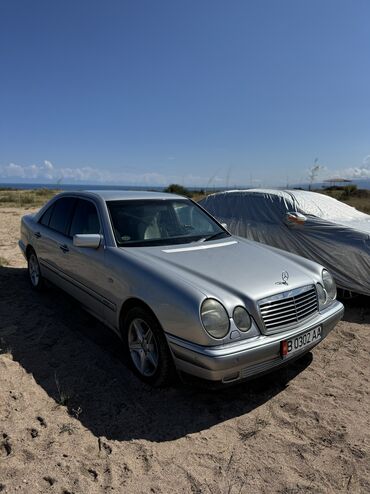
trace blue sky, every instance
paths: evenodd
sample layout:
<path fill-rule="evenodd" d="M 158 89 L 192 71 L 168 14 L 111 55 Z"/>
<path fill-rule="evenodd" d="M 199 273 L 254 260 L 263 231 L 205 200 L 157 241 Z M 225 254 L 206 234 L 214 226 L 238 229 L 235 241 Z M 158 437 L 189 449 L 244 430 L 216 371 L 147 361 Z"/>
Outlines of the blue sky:
<path fill-rule="evenodd" d="M 137 185 L 160 185 L 175 181 L 187 185 L 284 185 L 307 180 L 308 171 L 317 157 L 323 178 L 333 175 L 370 177 L 370 3 L 366 0 L 153 0 L 70 0 L 58 1 L 0 0 L 0 181 L 23 181 L 101 182 Z"/>

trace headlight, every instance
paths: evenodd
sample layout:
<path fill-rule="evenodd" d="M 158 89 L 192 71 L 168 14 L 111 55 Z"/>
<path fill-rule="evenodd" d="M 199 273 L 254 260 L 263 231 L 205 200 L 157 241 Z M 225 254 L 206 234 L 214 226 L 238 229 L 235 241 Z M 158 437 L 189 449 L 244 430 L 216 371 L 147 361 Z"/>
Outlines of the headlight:
<path fill-rule="evenodd" d="M 317 292 L 319 304 L 319 307 L 320 309 L 324 307 L 327 302 L 327 294 L 322 285 L 318 283 L 317 286 Z"/>
<path fill-rule="evenodd" d="M 332 276 L 328 271 L 324 269 L 322 273 L 322 276 L 324 287 L 329 297 L 333 300 L 335 299 L 337 294 L 335 281 L 334 280 Z"/>
<path fill-rule="evenodd" d="M 206 299 L 203 303 L 201 307 L 201 319 L 204 327 L 209 334 L 213 337 L 219 339 L 225 337 L 229 330 L 229 324 L 230 324 L 228 315 L 225 309 L 219 301 L 212 299 Z"/>
<path fill-rule="evenodd" d="M 251 325 L 251 318 L 249 314 L 246 309 L 240 306 L 236 306 L 233 312 L 233 319 L 235 324 L 240 331 L 246 332 L 250 329 Z"/>

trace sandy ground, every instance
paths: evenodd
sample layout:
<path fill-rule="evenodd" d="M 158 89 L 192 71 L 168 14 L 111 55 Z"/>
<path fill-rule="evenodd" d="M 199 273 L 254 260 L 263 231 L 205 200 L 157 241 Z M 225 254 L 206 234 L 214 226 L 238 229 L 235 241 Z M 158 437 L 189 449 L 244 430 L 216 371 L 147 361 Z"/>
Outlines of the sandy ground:
<path fill-rule="evenodd" d="M 75 494 L 116 492 L 121 493 L 291 493 L 370 492 L 370 364 L 370 315 L 369 298 L 348 304 L 345 318 L 324 342 L 305 358 L 279 372 L 253 382 L 217 392 L 210 392 L 179 384 L 171 389 L 154 390 L 144 385 L 132 375 L 121 359 L 121 346 L 113 334 L 87 314 L 68 296 L 52 287 L 42 294 L 32 293 L 26 277 L 25 263 L 17 248 L 19 220 L 23 210 L 11 208 L 0 210 L 0 256 L 8 260 L 9 265 L 0 269 L 0 493 L 44 493 Z"/>

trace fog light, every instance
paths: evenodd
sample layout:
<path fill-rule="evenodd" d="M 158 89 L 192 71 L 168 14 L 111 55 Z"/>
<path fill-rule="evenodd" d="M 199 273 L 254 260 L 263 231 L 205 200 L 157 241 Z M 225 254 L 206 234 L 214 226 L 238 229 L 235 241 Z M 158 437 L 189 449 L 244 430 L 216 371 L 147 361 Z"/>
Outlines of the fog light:
<path fill-rule="evenodd" d="M 227 383 L 229 383 L 238 380 L 240 377 L 240 372 L 235 372 L 235 373 L 227 375 L 228 376 L 223 377 L 222 382 Z"/>

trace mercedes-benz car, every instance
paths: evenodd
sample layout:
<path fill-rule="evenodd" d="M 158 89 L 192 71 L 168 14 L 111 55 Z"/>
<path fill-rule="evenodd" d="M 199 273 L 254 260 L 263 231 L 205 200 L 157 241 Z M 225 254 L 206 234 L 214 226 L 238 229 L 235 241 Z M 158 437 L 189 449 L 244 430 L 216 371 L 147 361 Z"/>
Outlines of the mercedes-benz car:
<path fill-rule="evenodd" d="M 84 307 L 120 336 L 132 369 L 145 381 L 156 386 L 166 385 L 179 372 L 221 384 L 236 382 L 273 370 L 305 354 L 326 337 L 343 315 L 343 306 L 336 298 L 336 286 L 331 274 L 319 264 L 256 242 L 233 236 L 205 210 L 191 200 L 176 195 L 151 192 L 105 191 L 63 192 L 51 199 L 39 212 L 22 217 L 20 247 L 27 261 L 31 286 L 38 291 L 47 279 L 79 300 Z"/>

